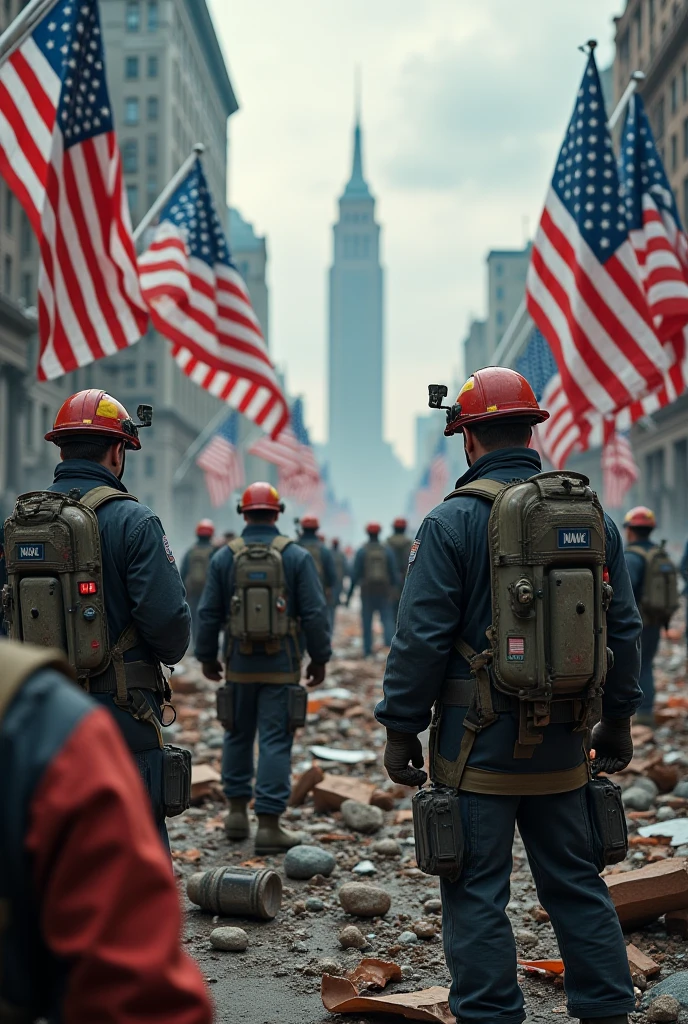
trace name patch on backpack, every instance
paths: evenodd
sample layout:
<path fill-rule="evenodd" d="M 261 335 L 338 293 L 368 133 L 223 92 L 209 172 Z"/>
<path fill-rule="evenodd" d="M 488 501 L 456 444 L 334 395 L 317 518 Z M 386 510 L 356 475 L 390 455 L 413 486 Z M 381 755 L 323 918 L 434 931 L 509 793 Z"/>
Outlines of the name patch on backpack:
<path fill-rule="evenodd" d="M 560 528 L 558 531 L 558 549 L 579 549 L 590 548 L 591 544 L 591 533 L 590 529 L 574 529 Z"/>
<path fill-rule="evenodd" d="M 250 580 L 267 580 L 267 572 L 261 571 L 252 571 L 247 574 Z"/>
<path fill-rule="evenodd" d="M 19 544 L 17 547 L 17 558 L 21 561 L 45 561 L 45 547 L 43 543 L 39 544 Z"/>

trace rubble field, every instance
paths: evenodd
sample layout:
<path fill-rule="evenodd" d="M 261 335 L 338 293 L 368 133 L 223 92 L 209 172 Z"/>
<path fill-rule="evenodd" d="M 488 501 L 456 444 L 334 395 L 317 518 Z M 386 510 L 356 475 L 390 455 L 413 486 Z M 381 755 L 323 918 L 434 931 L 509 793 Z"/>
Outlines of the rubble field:
<path fill-rule="evenodd" d="M 441 943 L 441 906 L 438 880 L 420 872 L 415 862 L 411 808 L 412 790 L 392 784 L 382 766 L 384 731 L 373 718 L 373 706 L 380 699 L 385 653 L 381 648 L 373 659 L 363 660 L 356 610 L 339 609 L 334 654 L 325 685 L 310 694 L 307 725 L 296 734 L 292 759 L 293 795 L 284 823 L 307 834 L 306 844 L 285 856 L 255 857 L 252 839 L 230 843 L 222 830 L 226 808 L 219 777 L 223 731 L 215 716 L 215 684 L 203 679 L 198 662 L 188 657 L 172 677 L 178 721 L 166 730 L 167 740 L 194 751 L 193 807 L 168 823 L 174 866 L 186 912 L 184 942 L 201 967 L 215 999 L 218 1022 L 270 1024 L 362 1024 L 367 1021 L 426 1020 L 454 1024 L 445 1001 L 450 980 Z M 604 872 L 625 931 L 637 1000 L 634 1022 L 688 1020 L 688 692 L 685 679 L 686 651 L 682 619 L 664 635 L 656 663 L 658 728 L 634 727 L 635 757 L 627 770 L 614 778 L 623 786 L 630 837 L 628 859 Z M 516 836 L 509 908 L 520 961 L 519 974 L 531 1022 L 566 1014 L 559 950 L 547 915 L 538 902 L 522 843 Z M 192 904 L 185 893 L 192 874 L 222 866 L 275 869 L 283 881 L 281 908 L 273 921 L 215 915 Z M 371 1015 L 370 997 L 380 999 L 379 1009 L 389 1016 Z"/>

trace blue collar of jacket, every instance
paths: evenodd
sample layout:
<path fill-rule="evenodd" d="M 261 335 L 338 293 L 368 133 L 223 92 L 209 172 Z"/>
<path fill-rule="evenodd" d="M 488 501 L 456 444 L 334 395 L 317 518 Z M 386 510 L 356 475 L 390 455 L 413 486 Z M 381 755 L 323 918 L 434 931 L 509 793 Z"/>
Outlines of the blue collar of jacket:
<path fill-rule="evenodd" d="M 542 471 L 541 459 L 537 452 L 528 448 L 519 447 L 500 449 L 487 453 L 479 458 L 456 483 L 456 488 L 482 478 L 489 478 L 504 482 L 520 479 L 526 479 Z"/>
<path fill-rule="evenodd" d="M 84 459 L 75 459 L 59 463 L 55 468 L 54 481 L 79 480 L 92 481 L 92 487 L 106 485 L 127 493 L 127 489 L 121 481 L 108 469 L 103 465 Z"/>
<path fill-rule="evenodd" d="M 266 541 L 270 541 L 281 533 L 276 526 L 267 524 L 249 524 L 242 530 L 242 538 L 248 543 L 262 543 Z"/>
<path fill-rule="evenodd" d="M 651 550 L 658 545 L 649 538 L 644 538 L 632 542 L 628 542 L 625 546 L 625 550 L 628 551 L 629 547 L 638 548 L 645 550 Z"/>

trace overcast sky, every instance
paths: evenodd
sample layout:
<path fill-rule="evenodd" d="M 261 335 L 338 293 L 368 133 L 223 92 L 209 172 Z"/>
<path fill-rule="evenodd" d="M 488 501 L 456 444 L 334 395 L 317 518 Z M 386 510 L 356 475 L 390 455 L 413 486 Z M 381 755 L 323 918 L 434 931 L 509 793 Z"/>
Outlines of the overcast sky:
<path fill-rule="evenodd" d="M 337 199 L 350 172 L 354 68 L 361 64 L 363 85 L 364 171 L 377 201 L 386 285 L 385 382 L 385 432 L 406 464 L 413 460 L 414 416 L 426 408 L 428 381 L 452 381 L 460 367 L 460 346 L 470 317 L 485 315 L 485 257 L 490 248 L 519 247 L 534 230 L 585 63 L 577 45 L 597 37 L 600 68 L 612 60 L 613 16 L 622 12 L 621 0 L 342 0 L 209 0 L 241 109 L 230 120 L 229 199 L 268 241 L 271 300 L 270 343 L 277 363 L 286 369 L 290 391 L 306 396 L 308 425 L 315 440 L 325 439 L 327 315 L 327 280 Z"/>

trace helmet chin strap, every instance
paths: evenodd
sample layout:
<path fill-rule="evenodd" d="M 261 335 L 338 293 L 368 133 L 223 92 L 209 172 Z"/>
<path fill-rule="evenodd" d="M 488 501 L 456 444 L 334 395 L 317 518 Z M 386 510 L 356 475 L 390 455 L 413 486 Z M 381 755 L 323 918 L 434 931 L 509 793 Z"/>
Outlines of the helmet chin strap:
<path fill-rule="evenodd" d="M 124 473 L 125 468 L 126 456 L 126 445 L 122 441 L 122 458 L 121 467 L 120 471 L 117 478 L 121 481 Z"/>
<path fill-rule="evenodd" d="M 470 469 L 472 465 L 471 459 L 467 450 L 465 432 L 463 434 L 463 442 L 464 452 L 467 464 Z"/>

